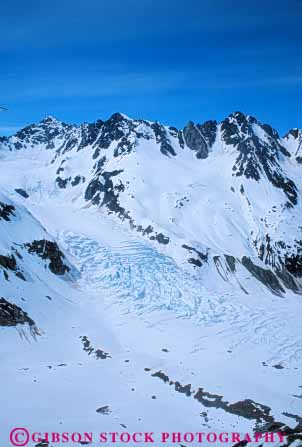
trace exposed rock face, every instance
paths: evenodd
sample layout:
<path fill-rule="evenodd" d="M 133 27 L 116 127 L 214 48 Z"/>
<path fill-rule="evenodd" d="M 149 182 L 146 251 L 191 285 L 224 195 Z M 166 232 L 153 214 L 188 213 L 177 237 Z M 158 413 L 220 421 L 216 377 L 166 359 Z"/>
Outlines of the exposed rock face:
<path fill-rule="evenodd" d="M 0 202 L 0 220 L 3 220 L 8 222 L 14 214 L 15 208 L 13 205 L 6 204 L 2 202 Z"/>
<path fill-rule="evenodd" d="M 67 134 L 73 130 L 73 126 L 61 122 L 50 116 L 43 119 L 40 123 L 29 125 L 15 134 L 14 138 L 4 138 L 2 142 L 6 145 L 9 150 L 20 150 L 24 148 L 39 146 L 45 147 L 45 149 L 54 149 L 56 142 L 65 138 Z"/>
<path fill-rule="evenodd" d="M 215 408 L 219 410 L 254 422 L 255 426 L 254 431 L 259 434 L 267 432 L 274 433 L 278 432 L 283 435 L 286 441 L 284 445 L 289 446 L 293 441 L 302 439 L 302 432 L 301 417 L 284 412 L 282 416 L 291 417 L 296 420 L 297 424 L 294 428 L 288 427 L 285 423 L 276 421 L 269 406 L 260 403 L 248 398 L 243 400 L 229 403 L 223 395 L 215 394 L 208 391 L 201 387 L 194 391 L 191 384 L 182 385 L 179 381 L 172 380 L 168 375 L 161 371 L 156 371 L 150 375 L 161 380 L 167 385 L 173 386 L 176 392 L 183 394 L 187 397 L 195 399 L 206 408 Z M 243 446 L 249 443 L 245 441 L 239 444 Z M 145 368 L 145 372 L 151 372 L 150 368 Z"/>
<path fill-rule="evenodd" d="M 283 287 L 282 287 L 276 276 L 271 270 L 267 269 L 263 269 L 263 268 L 256 265 L 252 262 L 252 260 L 244 256 L 242 259 L 242 263 L 251 274 L 255 277 L 261 282 L 272 290 L 272 292 L 278 295 L 281 295 L 283 291 L 284 293 L 285 291 Z"/>
<path fill-rule="evenodd" d="M 8 282 L 9 278 L 9 272 L 13 272 L 16 276 L 24 281 L 26 280 L 24 275 L 17 263 L 16 257 L 12 254 L 10 256 L 4 255 L 0 255 L 0 271 L 2 268 L 4 275 L 4 277 Z M 16 251 L 14 252 L 18 255 L 16 256 L 20 256 L 20 254 Z"/>
<path fill-rule="evenodd" d="M 24 198 L 29 198 L 29 195 L 24 189 L 20 188 L 16 188 L 15 191 Z"/>
<path fill-rule="evenodd" d="M 202 124 L 195 124 L 190 120 L 187 125 L 182 132 L 184 141 L 188 147 L 192 150 L 196 152 L 196 157 L 199 159 L 203 159 L 207 158 L 212 147 L 215 142 L 217 135 L 217 122 L 212 120 L 208 120 Z"/>
<path fill-rule="evenodd" d="M 91 343 L 87 336 L 81 336 L 80 339 L 82 343 L 83 347 L 83 350 L 88 353 L 88 355 L 94 354 L 93 355 L 97 360 L 102 359 L 102 360 L 106 359 L 111 358 L 111 355 L 103 350 L 98 348 L 94 348 L 91 344 Z"/>
<path fill-rule="evenodd" d="M 204 263 L 208 262 L 208 253 L 205 254 L 193 247 L 183 244 L 182 247 L 192 254 L 196 254 L 197 255 L 197 259 L 193 257 L 190 258 L 189 257 L 188 262 L 196 266 L 201 267 Z"/>
<path fill-rule="evenodd" d="M 63 275 L 70 271 L 70 267 L 66 264 L 65 257 L 63 253 L 59 248 L 56 242 L 51 241 L 45 240 L 36 240 L 30 243 L 25 244 L 29 253 L 37 255 L 44 260 L 49 261 L 49 268 L 51 272 L 57 275 Z"/>
<path fill-rule="evenodd" d="M 283 140 L 284 144 L 287 149 L 296 160 L 300 164 L 302 160 L 302 130 L 296 128 L 291 130 L 285 135 Z"/>
<path fill-rule="evenodd" d="M 35 324 L 33 320 L 19 307 L 9 302 L 5 298 L 1 297 L 0 300 L 0 326 L 15 326 L 19 324 L 23 324 L 27 323 L 30 326 L 34 326 Z"/>
<path fill-rule="evenodd" d="M 246 116 L 240 112 L 236 112 L 223 121 L 221 127 L 223 141 L 228 145 L 236 146 L 239 153 L 233 168 L 233 175 L 240 176 L 244 176 L 248 179 L 259 181 L 264 172 L 269 181 L 276 187 L 282 189 L 288 198 L 287 206 L 294 206 L 297 202 L 297 188 L 294 182 L 286 176 L 280 162 L 282 156 L 289 157 L 290 153 L 279 143 L 279 135 L 270 126 L 259 124 L 255 118 Z M 255 123 L 265 132 L 265 139 L 261 138 L 254 128 Z"/>
<path fill-rule="evenodd" d="M 64 278 L 64 283 L 73 279 L 76 271 L 67 261 L 61 251 L 43 226 L 28 210 L 23 204 L 29 203 L 16 195 L 15 187 L 10 194 L 18 199 L 13 201 L 0 191 L 1 214 L 0 223 L 0 288 L 1 292 L 0 301 L 0 327 L 17 327 L 20 338 L 28 340 L 28 336 L 35 337 L 43 332 L 36 326 L 37 318 L 37 309 L 46 301 L 45 296 L 50 302 L 52 299 L 51 295 L 58 296 L 56 290 L 56 283 L 60 285 L 63 281 L 59 278 L 54 280 L 52 272 L 61 275 L 71 270 L 71 274 Z M 36 235 L 36 239 L 31 243 L 26 242 Z M 2 334 L 8 332 L 1 328 Z"/>
<path fill-rule="evenodd" d="M 156 142 L 160 144 L 160 150 L 164 155 L 169 156 L 176 156 L 176 153 L 171 144 L 169 138 L 168 133 L 163 126 L 158 123 L 154 123 L 150 126 L 154 132 L 156 138 Z"/>
<path fill-rule="evenodd" d="M 294 239 L 291 246 L 288 246 L 281 240 L 272 243 L 270 236 L 266 233 L 265 239 L 258 248 L 258 253 L 259 257 L 266 265 L 270 265 L 275 268 L 280 268 L 283 264 L 290 273 L 294 276 L 298 278 L 302 276 L 302 241 Z M 256 247 L 258 242 L 255 242 Z"/>

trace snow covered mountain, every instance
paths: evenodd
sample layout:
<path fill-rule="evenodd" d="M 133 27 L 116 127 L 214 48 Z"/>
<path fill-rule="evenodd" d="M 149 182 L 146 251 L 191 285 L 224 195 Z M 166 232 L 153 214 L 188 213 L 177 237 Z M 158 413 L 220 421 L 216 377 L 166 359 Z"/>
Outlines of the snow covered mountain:
<path fill-rule="evenodd" d="M 1 234 L 0 245 L 0 272 L 1 276 L 0 321 L 0 326 L 6 327 L 15 326 L 22 329 L 22 335 L 26 335 L 21 325 L 28 326 L 32 335 L 40 334 L 35 322 L 31 317 L 39 314 L 42 299 L 51 300 L 52 291 L 57 283 L 56 276 L 75 281 L 76 271 L 67 260 L 55 241 L 51 237 L 44 228 L 23 206 L 15 204 L 1 193 L 0 198 L 0 230 Z M 28 315 L 25 309 L 31 311 L 35 315 Z M 52 283 L 51 287 L 46 285 Z"/>
<path fill-rule="evenodd" d="M 107 120 L 76 126 L 48 117 L 19 131 L 13 137 L 0 137 L 0 326 L 3 343 L 0 354 L 6 363 L 0 381 L 6 380 L 8 393 L 16 388 L 23 397 L 41 392 L 50 399 L 47 410 L 35 401 L 31 415 L 23 416 L 24 405 L 18 401 L 6 416 L 8 427 L 21 422 L 45 432 L 58 428 L 62 418 L 69 430 L 96 430 L 100 413 L 107 415 L 106 429 L 114 431 L 125 425 L 130 429 L 162 430 L 207 431 L 232 431 L 226 427 L 233 425 L 239 433 L 248 430 L 283 430 L 288 445 L 301 437 L 301 397 L 302 335 L 301 331 L 302 255 L 301 191 L 302 131 L 294 128 L 282 138 L 277 131 L 253 117 L 237 111 L 219 123 L 213 120 L 198 125 L 190 121 L 182 130 L 116 113 Z M 57 417 L 52 392 L 53 388 L 75 406 L 62 405 L 61 415 Z M 79 388 L 88 398 L 77 409 L 75 392 Z M 99 363 L 95 360 L 104 360 L 101 367 L 105 388 L 99 385 Z M 105 402 L 97 402 L 94 385 Z M 11 349 L 19 353 L 14 359 L 8 357 Z M 20 334 L 26 341 L 19 342 L 13 334 Z M 157 386 L 153 384 L 154 378 L 162 379 Z M 128 407 L 119 397 L 124 394 Z M 88 379 L 93 386 L 81 384 Z M 148 393 L 153 402 L 146 404 Z M 190 399 L 179 399 L 179 393 Z M 159 419 L 159 411 L 167 416 Z M 143 407 L 147 418 L 141 416 Z"/>
<path fill-rule="evenodd" d="M 248 287 L 242 283 L 238 271 L 245 270 L 275 293 L 283 294 L 287 288 L 297 292 L 301 291 L 302 243 L 300 219 L 301 213 L 301 182 L 299 154 L 302 150 L 302 132 L 292 129 L 283 140 L 273 128 L 237 111 L 219 124 L 213 121 L 195 125 L 191 122 L 182 130 L 143 120 L 133 120 L 121 114 L 114 114 L 109 120 L 77 126 L 68 125 L 49 117 L 20 131 L 15 136 L 1 139 L 1 151 L 33 153 L 47 164 L 30 177 L 15 178 L 14 190 L 23 190 L 32 197 L 38 193 L 73 201 L 78 207 L 96 206 L 128 223 L 131 229 L 162 246 L 158 248 L 181 263 L 185 260 L 201 270 L 200 275 L 208 277 L 208 270 L 215 271 L 226 281 L 239 282 L 248 293 Z"/>

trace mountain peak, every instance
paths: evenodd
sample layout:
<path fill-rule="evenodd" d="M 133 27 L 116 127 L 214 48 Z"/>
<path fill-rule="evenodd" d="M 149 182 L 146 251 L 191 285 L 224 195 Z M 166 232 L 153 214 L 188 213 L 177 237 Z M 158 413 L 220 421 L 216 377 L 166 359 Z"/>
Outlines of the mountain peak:
<path fill-rule="evenodd" d="M 242 139 L 246 137 L 243 136 L 249 136 L 256 135 L 258 139 L 260 135 L 257 129 L 257 125 L 261 133 L 264 131 L 263 137 L 266 139 L 269 138 L 275 140 L 279 140 L 280 138 L 277 130 L 268 124 L 260 122 L 258 119 L 253 116 L 238 111 L 230 114 L 226 119 L 222 121 L 222 129 L 227 137 L 231 134 L 239 136 L 238 129 Z"/>
<path fill-rule="evenodd" d="M 110 116 L 109 121 L 118 122 L 126 120 L 131 120 L 131 118 L 124 114 L 119 112 L 115 112 Z"/>
<path fill-rule="evenodd" d="M 246 114 L 240 111 L 235 111 L 228 115 L 226 119 L 223 121 L 234 121 L 234 120 L 240 125 L 245 124 L 249 124 L 258 123 L 258 121 L 255 117 L 248 114 Z"/>
<path fill-rule="evenodd" d="M 290 130 L 285 134 L 284 138 L 288 139 L 290 137 L 294 137 L 292 138 L 297 139 L 301 137 L 302 137 L 302 130 L 298 128 L 294 128 Z"/>
<path fill-rule="evenodd" d="M 229 117 L 233 117 L 237 119 L 247 120 L 248 116 L 248 115 L 240 111 L 234 111 L 236 112 L 232 112 L 229 116 Z"/>
<path fill-rule="evenodd" d="M 56 123 L 60 123 L 62 122 L 55 117 L 51 115 L 49 115 L 47 116 L 40 121 L 40 123 L 50 124 L 53 123 L 58 124 Z"/>

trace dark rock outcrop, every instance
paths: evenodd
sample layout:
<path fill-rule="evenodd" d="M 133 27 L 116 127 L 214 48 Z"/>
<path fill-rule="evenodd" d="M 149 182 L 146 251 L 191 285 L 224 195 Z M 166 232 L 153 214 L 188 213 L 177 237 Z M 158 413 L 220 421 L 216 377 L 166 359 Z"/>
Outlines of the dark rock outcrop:
<path fill-rule="evenodd" d="M 49 261 L 49 268 L 51 272 L 57 275 L 63 275 L 71 270 L 66 263 L 65 257 L 63 253 L 59 248 L 56 242 L 50 241 L 44 239 L 42 240 L 34 240 L 33 242 L 25 244 L 26 248 L 27 248 L 29 253 L 37 255 L 44 260 Z"/>
<path fill-rule="evenodd" d="M 233 167 L 233 176 L 244 176 L 248 179 L 259 181 L 263 173 L 274 186 L 283 190 L 288 200 L 288 206 L 292 206 L 297 204 L 297 188 L 294 182 L 285 175 L 280 163 L 281 156 L 291 157 L 289 153 L 280 143 L 278 133 L 269 126 L 258 122 L 254 117 L 247 116 L 240 112 L 236 112 L 224 120 L 221 125 L 222 137 L 223 141 L 228 145 L 233 145 L 239 153 Z M 256 123 L 265 132 L 266 140 L 258 136 L 253 127 Z"/>
<path fill-rule="evenodd" d="M 26 312 L 16 305 L 9 302 L 5 298 L 1 297 L 0 300 L 0 326 L 15 326 L 19 324 L 23 324 L 27 323 L 30 327 L 35 325 L 34 321 L 30 318 Z"/>
<path fill-rule="evenodd" d="M 196 157 L 200 159 L 202 159 L 207 158 L 208 154 L 208 147 L 206 141 L 199 128 L 191 121 L 187 124 L 187 125 L 183 130 L 184 139 L 187 146 L 192 150 L 196 152 Z"/>
<path fill-rule="evenodd" d="M 188 251 L 191 255 L 193 253 L 197 255 L 197 259 L 195 258 L 190 258 L 189 257 L 188 262 L 198 267 L 201 267 L 203 264 L 208 262 L 208 250 L 206 254 L 205 254 L 193 247 L 186 245 L 188 244 L 183 244 L 182 247 Z"/>
<path fill-rule="evenodd" d="M 29 198 L 29 195 L 24 189 L 20 188 L 16 188 L 15 191 L 16 192 L 24 198 Z"/>
<path fill-rule="evenodd" d="M 0 255 L 0 269 L 2 268 L 4 272 L 4 276 L 6 280 L 10 280 L 9 279 L 8 271 L 14 272 L 16 276 L 24 281 L 26 280 L 24 275 L 19 267 L 18 267 L 16 259 L 14 255 L 6 256 L 8 255 Z"/>
<path fill-rule="evenodd" d="M 164 155 L 169 156 L 176 156 L 176 154 L 170 141 L 167 133 L 164 127 L 165 126 L 163 126 L 156 122 L 151 124 L 151 127 L 154 132 L 156 138 L 156 142 L 161 145 L 160 146 L 160 150 Z"/>
<path fill-rule="evenodd" d="M 244 256 L 241 261 L 243 266 L 258 280 L 271 290 L 275 294 L 281 296 L 285 291 L 275 274 L 271 270 L 263 268 L 257 265 L 248 257 Z"/>
<path fill-rule="evenodd" d="M 6 204 L 2 202 L 0 202 L 0 220 L 10 221 L 12 216 L 14 216 L 15 207 L 12 205 Z"/>

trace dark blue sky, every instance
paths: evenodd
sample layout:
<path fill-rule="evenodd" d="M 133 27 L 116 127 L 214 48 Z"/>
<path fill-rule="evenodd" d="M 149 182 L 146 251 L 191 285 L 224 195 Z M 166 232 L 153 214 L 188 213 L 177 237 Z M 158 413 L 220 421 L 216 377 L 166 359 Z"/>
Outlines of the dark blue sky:
<path fill-rule="evenodd" d="M 181 127 L 190 119 L 199 122 L 209 119 L 221 119 L 233 111 L 240 110 L 271 124 L 283 133 L 290 127 L 302 127 L 302 0 L 72 0 L 50 1 L 10 0 L 1 5 L 0 26 L 0 104 L 8 107 L 10 111 L 0 114 L 0 134 L 7 134 L 24 125 L 41 119 L 50 114 L 68 122 L 94 121 L 98 118 L 106 118 L 117 110 L 133 117 L 146 118 Z"/>

